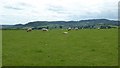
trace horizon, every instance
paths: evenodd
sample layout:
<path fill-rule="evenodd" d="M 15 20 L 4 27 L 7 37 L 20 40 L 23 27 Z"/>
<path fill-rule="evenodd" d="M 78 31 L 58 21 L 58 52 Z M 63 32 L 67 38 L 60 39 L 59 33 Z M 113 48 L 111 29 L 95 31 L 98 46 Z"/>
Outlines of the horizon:
<path fill-rule="evenodd" d="M 17 25 L 22 23 L 17 23 L 15 24 L 0 24 L 1 25 Z M 99 18 L 101 19 L 82 19 L 85 20 L 102 20 L 103 18 Z M 112 19 L 106 19 L 104 18 L 105 20 L 116 21 L 120 21 L 115 19 L 114 20 Z M 69 20 L 65 22 L 72 21 L 83 21 L 81 20 Z M 23 25 L 27 24 L 31 22 L 38 22 L 36 21 L 30 21 L 24 24 L 21 25 Z M 50 22 L 55 22 L 53 21 L 47 21 Z M 58 21 L 60 21 L 59 19 Z M 62 19 L 61 21 L 63 21 Z M 65 20 L 64 19 L 64 21 L 65 21 Z"/>
<path fill-rule="evenodd" d="M 119 0 L 87 0 L 69 0 L 37 0 L 28 0 L 30 1 L 24 0 L 2 0 L 0 3 L 1 4 L 0 9 L 1 12 L 0 17 L 0 25 L 4 24 L 7 25 L 21 24 L 25 24 L 29 22 L 36 21 L 75 21 L 91 19 L 102 19 L 117 20 L 118 18 L 118 4 Z"/>

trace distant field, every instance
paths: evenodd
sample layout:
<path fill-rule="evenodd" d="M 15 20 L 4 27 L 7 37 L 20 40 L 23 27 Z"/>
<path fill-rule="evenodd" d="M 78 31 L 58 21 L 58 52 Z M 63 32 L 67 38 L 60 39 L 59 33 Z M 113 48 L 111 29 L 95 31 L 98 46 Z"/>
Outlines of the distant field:
<path fill-rule="evenodd" d="M 0 30 L 0 68 L 2 65 L 2 30 Z"/>
<path fill-rule="evenodd" d="M 117 66 L 118 64 L 118 34 L 117 29 L 106 29 L 102 30 L 92 29 L 82 29 L 84 30 L 73 31 L 69 31 L 69 33 L 65 35 L 65 34 L 62 33 L 67 30 L 51 30 L 47 32 L 40 31 L 36 30 L 31 32 L 27 32 L 23 30 L 3 30 L 3 66 Z"/>

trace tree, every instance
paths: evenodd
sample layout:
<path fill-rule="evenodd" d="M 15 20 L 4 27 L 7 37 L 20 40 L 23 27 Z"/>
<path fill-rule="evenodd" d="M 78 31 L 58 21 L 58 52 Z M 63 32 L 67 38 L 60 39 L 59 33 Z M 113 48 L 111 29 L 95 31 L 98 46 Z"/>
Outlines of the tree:
<path fill-rule="evenodd" d="M 48 29 L 49 29 L 49 26 L 45 27 Z"/>
<path fill-rule="evenodd" d="M 64 28 L 62 27 L 64 26 L 59 26 L 60 29 Z"/>

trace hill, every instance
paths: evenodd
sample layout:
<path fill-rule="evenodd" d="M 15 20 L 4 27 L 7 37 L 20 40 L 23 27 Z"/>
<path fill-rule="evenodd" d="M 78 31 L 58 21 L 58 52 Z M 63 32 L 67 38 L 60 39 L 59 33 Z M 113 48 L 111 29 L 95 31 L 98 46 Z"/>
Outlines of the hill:
<path fill-rule="evenodd" d="M 5 29 L 25 29 L 29 27 L 35 28 L 36 29 L 40 29 L 44 27 L 46 28 L 47 27 L 52 29 L 53 28 L 61 28 L 59 27 L 64 28 L 72 27 L 75 28 L 73 27 L 86 28 L 94 28 L 103 26 L 107 27 L 105 26 L 109 27 L 107 26 L 118 26 L 118 21 L 111 20 L 105 19 L 91 19 L 89 20 L 72 21 L 38 21 L 28 22 L 27 24 L 23 24 L 9 25 L 2 25 L 2 28 Z"/>

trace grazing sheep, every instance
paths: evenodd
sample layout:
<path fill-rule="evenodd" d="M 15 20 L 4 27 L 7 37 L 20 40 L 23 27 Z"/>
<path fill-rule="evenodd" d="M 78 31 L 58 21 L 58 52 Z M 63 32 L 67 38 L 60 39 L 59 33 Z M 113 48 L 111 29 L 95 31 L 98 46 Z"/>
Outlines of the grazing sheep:
<path fill-rule="evenodd" d="M 28 28 L 27 31 L 27 32 L 31 32 L 32 30 L 32 28 Z"/>
<path fill-rule="evenodd" d="M 69 32 L 71 29 L 71 27 L 69 27 L 68 30 Z"/>
<path fill-rule="evenodd" d="M 100 28 L 96 28 L 99 30 L 100 30 Z"/>
<path fill-rule="evenodd" d="M 78 30 L 77 26 L 75 29 L 76 30 Z"/>
<path fill-rule="evenodd" d="M 68 32 L 63 32 L 63 34 L 68 34 Z"/>
<path fill-rule="evenodd" d="M 48 31 L 48 29 L 44 28 L 43 27 L 42 31 Z"/>

